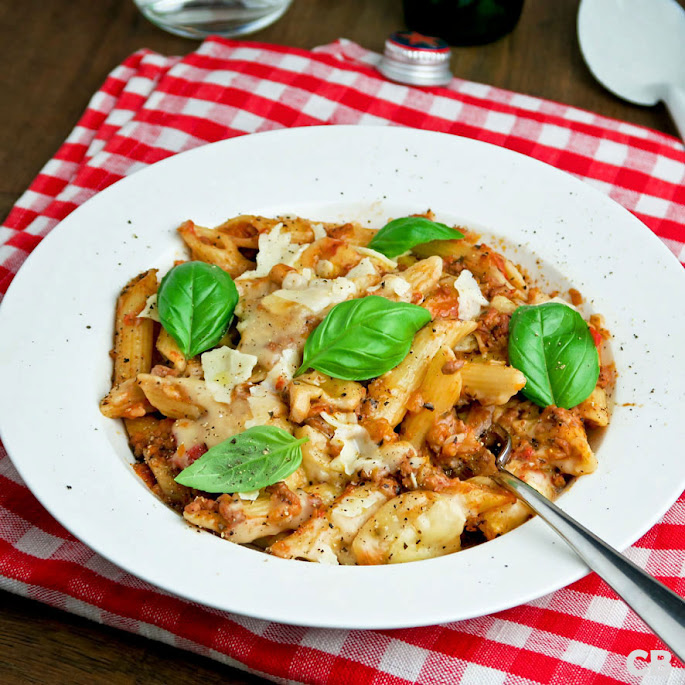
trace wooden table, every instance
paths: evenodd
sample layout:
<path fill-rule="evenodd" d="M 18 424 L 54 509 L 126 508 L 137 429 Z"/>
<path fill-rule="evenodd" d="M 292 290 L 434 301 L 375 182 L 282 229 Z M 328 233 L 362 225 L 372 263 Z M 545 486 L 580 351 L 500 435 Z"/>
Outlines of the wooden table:
<path fill-rule="evenodd" d="M 0 107 L 0 212 L 3 216 L 67 135 L 106 74 L 128 54 L 144 46 L 165 54 L 184 54 L 196 48 L 196 42 L 166 34 L 144 20 L 130 0 L 25 0 L 21 2 L 0 2 L 0 43 L 3 47 L 2 92 Z M 110 685 L 133 683 L 182 683 L 216 679 L 235 685 L 265 681 L 192 654 L 122 632 L 100 626 L 74 616 L 7 593 L 0 593 L 0 681 L 6 685 L 30 683 L 106 683 Z M 641 108 L 619 101 L 596 83 L 584 65 L 578 48 L 575 25 L 578 0 L 526 0 L 520 23 L 512 34 L 489 46 L 455 49 L 452 67 L 456 76 L 570 104 L 675 135 L 676 131 L 663 107 Z M 404 26 L 400 0 L 295 0 L 291 9 L 278 23 L 250 37 L 256 40 L 308 48 L 344 37 L 381 52 L 386 35 Z"/>

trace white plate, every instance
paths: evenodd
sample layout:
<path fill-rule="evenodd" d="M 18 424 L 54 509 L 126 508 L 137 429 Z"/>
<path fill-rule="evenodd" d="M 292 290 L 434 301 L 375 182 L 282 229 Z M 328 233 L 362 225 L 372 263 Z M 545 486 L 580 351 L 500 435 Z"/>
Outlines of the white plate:
<path fill-rule="evenodd" d="M 121 425 L 100 415 L 97 402 L 109 389 L 114 301 L 124 282 L 152 265 L 164 266 L 182 251 L 174 229 L 186 217 L 208 226 L 240 213 L 294 213 L 317 219 L 367 218 L 378 227 L 388 218 L 431 208 L 445 221 L 484 227 L 516 247 L 507 254 L 535 270 L 534 249 L 552 286 L 576 286 L 588 299 L 588 312 L 602 312 L 614 336 L 611 346 L 619 373 L 612 422 L 597 450 L 598 472 L 579 481 L 560 501 L 562 507 L 618 548 L 625 548 L 657 521 L 684 488 L 685 464 L 679 449 L 685 442 L 682 345 L 685 335 L 683 308 L 669 304 L 669 294 L 684 293 L 685 276 L 678 262 L 644 225 L 605 196 L 558 170 L 505 149 L 449 135 L 399 128 L 326 127 L 296 129 L 246 136 L 206 146 L 168 159 L 117 183 L 79 208 L 45 239 L 18 274 L 0 310 L 0 416 L 3 439 L 17 469 L 42 504 L 79 539 L 124 569 L 170 592 L 219 609 L 287 623 L 323 627 L 391 628 L 432 624 L 492 613 L 541 596 L 580 578 L 588 569 L 537 519 L 492 542 L 440 559 L 383 567 L 334 567 L 273 558 L 195 530 L 149 493 L 128 465 L 132 460 Z"/>

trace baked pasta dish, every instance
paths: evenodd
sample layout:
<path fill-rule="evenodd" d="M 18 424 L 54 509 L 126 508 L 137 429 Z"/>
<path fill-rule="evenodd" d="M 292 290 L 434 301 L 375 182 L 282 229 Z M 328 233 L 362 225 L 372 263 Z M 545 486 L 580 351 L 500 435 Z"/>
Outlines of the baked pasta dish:
<path fill-rule="evenodd" d="M 332 564 L 384 564 L 438 557 L 494 538 L 522 524 L 532 512 L 492 480 L 496 462 L 483 437 L 494 423 L 504 428 L 512 438 L 511 472 L 553 500 L 574 478 L 595 471 L 596 460 L 588 440 L 588 430 L 608 425 L 607 392 L 612 368 L 600 360 L 602 341 L 609 336 L 597 315 L 586 322 L 576 308 L 583 298 L 569 290 L 569 301 L 535 287 L 522 270 L 467 229 L 447 227 L 429 213 L 392 220 L 379 231 L 354 223 L 324 223 L 293 217 L 238 216 L 210 230 L 186 220 L 178 229 L 189 256 L 163 275 L 152 269 L 133 278 L 123 289 L 116 305 L 113 385 L 99 406 L 106 417 L 123 419 L 136 461 L 134 469 L 152 491 L 193 526 L 280 557 Z"/>

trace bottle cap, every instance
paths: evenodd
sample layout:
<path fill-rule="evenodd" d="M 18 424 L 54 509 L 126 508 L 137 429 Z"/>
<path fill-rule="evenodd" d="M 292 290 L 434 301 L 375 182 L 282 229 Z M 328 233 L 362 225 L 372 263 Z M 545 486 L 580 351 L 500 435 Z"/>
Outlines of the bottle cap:
<path fill-rule="evenodd" d="M 378 68 L 385 77 L 391 80 L 412 85 L 426 86 L 445 85 L 451 80 L 450 62 L 451 52 L 448 44 L 443 39 L 423 35 L 413 31 L 393 32 L 385 43 L 385 51 Z"/>

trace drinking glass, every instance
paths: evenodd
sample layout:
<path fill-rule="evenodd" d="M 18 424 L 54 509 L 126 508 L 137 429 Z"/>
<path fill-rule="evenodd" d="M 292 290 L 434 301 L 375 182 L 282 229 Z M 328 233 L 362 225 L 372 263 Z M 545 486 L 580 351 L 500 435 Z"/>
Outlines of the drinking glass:
<path fill-rule="evenodd" d="M 243 35 L 254 32 L 271 24 L 281 17 L 290 5 L 292 0 L 133 0 L 146 18 L 159 27 L 177 35 L 192 38 L 203 38 L 210 34 L 230 37 Z"/>

